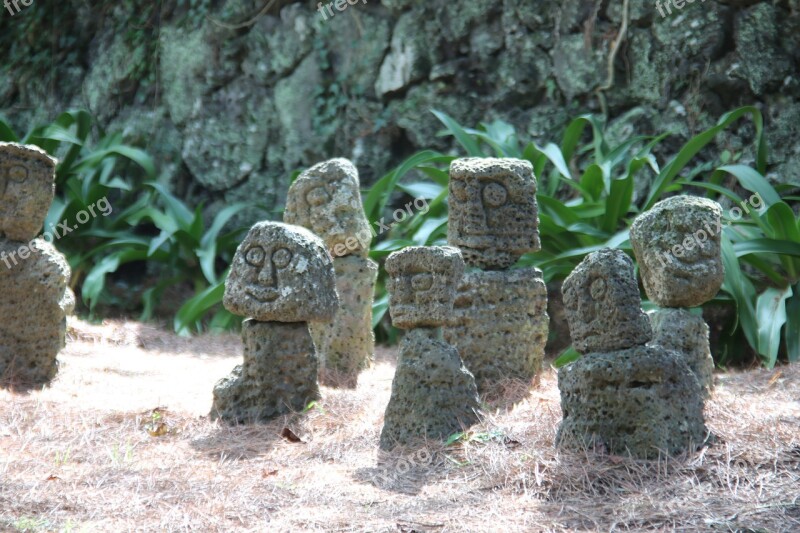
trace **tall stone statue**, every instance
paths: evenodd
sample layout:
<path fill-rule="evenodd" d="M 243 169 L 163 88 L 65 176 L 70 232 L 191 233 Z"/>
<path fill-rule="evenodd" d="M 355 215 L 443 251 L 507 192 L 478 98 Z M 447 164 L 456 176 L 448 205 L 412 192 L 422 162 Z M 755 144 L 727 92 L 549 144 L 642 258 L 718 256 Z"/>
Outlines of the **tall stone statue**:
<path fill-rule="evenodd" d="M 446 247 L 411 247 L 390 255 L 386 262 L 386 268 L 389 279 L 387 287 L 390 293 L 390 314 L 394 326 L 408 330 L 401 343 L 398 362 L 380 441 L 380 447 L 385 450 L 427 439 L 444 439 L 477 422 L 480 405 L 474 377 L 464 366 L 456 349 L 441 339 L 440 326 L 451 320 L 457 285 L 464 269 L 463 259 L 457 249 Z"/>
<path fill-rule="evenodd" d="M 651 317 L 655 334 L 653 343 L 682 353 L 708 395 L 713 388 L 713 374 L 714 364 L 709 345 L 709 329 L 701 315 L 693 314 L 687 308 L 700 306 L 718 294 L 724 279 L 724 269 L 721 256 L 721 208 L 718 203 L 708 199 L 691 196 L 675 196 L 659 202 L 650 210 L 638 216 L 630 230 L 630 240 L 639 265 L 645 291 L 651 301 L 663 308 L 654 312 Z"/>
<path fill-rule="evenodd" d="M 450 170 L 448 243 L 460 249 L 467 265 L 479 269 L 468 273 L 463 277 L 455 303 L 456 322 L 445 330 L 445 338 L 457 348 L 468 368 L 474 373 L 481 394 L 490 392 L 496 383 L 510 379 L 530 382 L 540 368 L 548 335 L 547 290 L 540 270 L 533 268 L 508 270 L 523 254 L 540 249 L 536 195 L 536 182 L 530 162 L 514 159 L 469 158 L 453 161 Z"/>
<path fill-rule="evenodd" d="M 663 347 L 646 344 L 653 338 L 650 322 L 640 307 L 640 297 L 632 262 L 623 251 L 605 249 L 588 255 L 564 282 L 562 289 L 566 314 L 575 349 L 584 354 L 579 360 L 560 369 L 558 379 L 563 417 L 556 439 L 557 446 L 568 449 L 601 446 L 611 453 L 632 455 L 641 458 L 658 457 L 660 453 L 678 454 L 702 443 L 706 436 L 703 415 L 703 397 L 701 387 L 682 355 Z"/>
<path fill-rule="evenodd" d="M 320 382 L 333 386 L 356 387 L 359 372 L 369 364 L 374 354 L 374 335 L 372 329 L 372 305 L 379 266 L 367 257 L 372 235 L 361 201 L 358 171 L 347 159 L 334 159 L 316 165 L 302 173 L 289 189 L 284 221 L 305 227 L 321 237 L 333 258 L 340 306 L 333 321 L 312 323 L 310 328 L 320 361 Z"/>
<path fill-rule="evenodd" d="M 237 249 L 225 287 L 223 304 L 232 313 L 249 318 L 242 325 L 244 352 L 243 364 L 238 366 L 215 386 L 211 416 L 232 423 L 243 423 L 268 420 L 293 411 L 300 411 L 319 396 L 317 381 L 318 362 L 307 322 L 331 320 L 338 306 L 333 267 L 323 241 L 304 228 L 274 222 L 261 222 L 254 226 Z"/>
<path fill-rule="evenodd" d="M 66 317 L 74 308 L 74 297 L 68 286 L 71 274 L 67 261 L 50 242 L 38 237 L 54 197 L 56 161 L 38 147 L 11 143 L 0 143 L 0 274 L 0 383 L 24 386 L 49 382 L 57 372 L 57 354 L 65 346 Z"/>

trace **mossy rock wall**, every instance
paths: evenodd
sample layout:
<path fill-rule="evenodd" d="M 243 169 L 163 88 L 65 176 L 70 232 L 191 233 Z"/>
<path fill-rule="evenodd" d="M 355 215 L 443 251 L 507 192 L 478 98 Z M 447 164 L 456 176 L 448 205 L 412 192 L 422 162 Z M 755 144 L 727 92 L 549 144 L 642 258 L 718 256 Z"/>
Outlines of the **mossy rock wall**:
<path fill-rule="evenodd" d="M 257 201 L 279 213 L 291 172 L 332 156 L 347 156 L 356 162 L 367 186 L 411 153 L 422 148 L 450 149 L 452 140 L 435 136 L 442 127 L 428 109 L 442 109 L 466 126 L 502 118 L 540 142 L 553 141 L 569 119 L 583 112 L 608 113 L 612 135 L 647 134 L 669 130 L 678 133 L 674 143 L 713 124 L 723 112 L 751 102 L 761 107 L 768 121 L 771 176 L 782 181 L 797 180 L 800 147 L 800 1 L 697 0 L 663 18 L 652 2 L 631 2 L 627 36 L 613 62 L 613 85 L 599 97 L 599 90 L 609 82 L 609 57 L 623 20 L 623 0 L 500 0 L 493 2 L 438 0 L 363 0 L 324 20 L 315 2 L 276 1 L 262 14 L 265 2 L 204 0 L 93 2 L 38 0 L 13 17 L 5 12 L 0 20 L 0 114 L 22 132 L 70 107 L 88 108 L 106 130 L 122 130 L 128 139 L 150 148 L 172 188 L 192 202 L 204 201 L 210 209 L 239 200 Z M 744 123 L 718 139 L 718 149 L 738 150 L 750 143 L 754 129 Z M 245 214 L 248 223 L 259 214 Z"/>

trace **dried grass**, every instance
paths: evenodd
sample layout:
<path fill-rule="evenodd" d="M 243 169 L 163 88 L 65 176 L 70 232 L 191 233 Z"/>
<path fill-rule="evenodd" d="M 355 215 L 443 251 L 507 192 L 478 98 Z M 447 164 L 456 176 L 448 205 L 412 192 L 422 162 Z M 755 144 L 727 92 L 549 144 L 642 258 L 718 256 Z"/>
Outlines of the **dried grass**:
<path fill-rule="evenodd" d="M 538 386 L 527 397 L 511 384 L 507 389 L 514 401 L 494 401 L 495 410 L 459 444 L 448 447 L 433 443 L 424 449 L 378 454 L 377 443 L 394 367 L 393 352 L 381 349 L 374 367 L 362 374 L 356 390 L 323 389 L 323 399 L 315 409 L 265 425 L 229 428 L 207 420 L 212 385 L 236 364 L 242 351 L 235 336 L 182 339 L 141 325 L 112 323 L 100 328 L 73 322 L 58 379 L 48 388 L 23 394 L 0 391 L 0 529 L 40 531 L 520 531 L 606 530 L 799 531 L 800 519 L 800 368 L 722 374 L 716 393 L 707 406 L 708 423 L 718 442 L 689 456 L 648 462 L 610 455 L 556 453 L 552 445 L 560 414 L 554 371 L 544 371 Z"/>

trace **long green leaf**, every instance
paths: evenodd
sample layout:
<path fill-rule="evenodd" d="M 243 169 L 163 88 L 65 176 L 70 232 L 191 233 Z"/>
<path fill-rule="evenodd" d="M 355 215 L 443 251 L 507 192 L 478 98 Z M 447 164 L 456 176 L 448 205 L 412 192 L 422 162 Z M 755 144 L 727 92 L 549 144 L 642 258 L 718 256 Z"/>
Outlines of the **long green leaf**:
<path fill-rule="evenodd" d="M 793 363 L 800 361 L 800 282 L 793 287 L 793 296 L 786 301 L 786 311 L 787 319 L 785 333 L 785 338 L 788 356 L 789 361 Z"/>
<path fill-rule="evenodd" d="M 781 329 L 786 322 L 786 300 L 792 293 L 791 287 L 781 290 L 769 286 L 757 299 L 756 314 L 758 322 L 758 343 L 760 355 L 765 358 L 767 368 L 773 368 L 777 360 L 781 341 Z"/>
<path fill-rule="evenodd" d="M 698 152 L 711 142 L 718 134 L 741 117 L 748 114 L 752 115 L 756 130 L 757 158 L 757 170 L 763 174 L 766 168 L 766 146 L 763 136 L 763 117 L 760 111 L 752 106 L 746 106 L 724 114 L 715 126 L 690 139 L 679 152 L 662 170 L 652 185 L 643 209 L 648 210 L 659 200 L 661 196 Z"/>
<path fill-rule="evenodd" d="M 450 135 L 454 136 L 459 143 L 465 150 L 468 156 L 473 157 L 485 157 L 486 155 L 481 149 L 477 141 L 458 124 L 455 120 L 445 113 L 435 110 L 430 111 L 444 124 Z"/>

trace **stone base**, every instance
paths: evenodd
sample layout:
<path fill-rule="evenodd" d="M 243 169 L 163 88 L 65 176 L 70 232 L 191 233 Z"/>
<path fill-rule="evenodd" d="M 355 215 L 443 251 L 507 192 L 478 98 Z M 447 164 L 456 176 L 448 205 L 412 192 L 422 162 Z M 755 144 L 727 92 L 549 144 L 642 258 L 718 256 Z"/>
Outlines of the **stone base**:
<path fill-rule="evenodd" d="M 703 395 L 700 385 L 680 354 L 657 347 L 638 346 L 627 350 L 605 353 L 592 353 L 559 370 L 558 377 L 563 418 L 556 437 L 556 445 L 561 448 L 580 450 L 586 447 L 600 446 L 610 453 L 621 455 L 629 454 L 638 458 L 656 458 L 662 453 L 673 455 L 692 450 L 704 442 L 706 435 L 703 414 Z"/>
<path fill-rule="evenodd" d="M 467 368 L 474 374 L 479 392 L 483 394 L 491 390 L 494 383 L 505 380 L 514 379 L 530 382 L 541 367 L 548 335 L 549 319 L 547 312 L 547 289 L 539 270 L 531 268 L 506 271 L 473 272 L 465 274 L 460 285 L 455 304 L 457 326 L 444 328 L 445 339 L 456 347 Z"/>
<path fill-rule="evenodd" d="M 244 345 L 244 360 L 242 365 L 238 365 L 229 376 L 219 381 L 215 386 L 213 404 L 210 415 L 212 419 L 221 419 L 229 423 L 247 423 L 270 420 L 284 414 L 301 411 L 311 402 L 319 398 L 319 391 L 317 383 L 317 360 L 312 340 L 306 323 L 260 322 L 250 319 L 242 324 L 242 337 Z"/>
<path fill-rule="evenodd" d="M 384 424 L 380 440 L 380 449 L 390 450 L 397 445 L 407 445 L 426 439 L 445 439 L 477 422 L 480 403 L 473 375 L 464 367 L 456 349 L 439 338 L 439 330 L 435 328 L 419 328 L 407 332 L 401 343 L 396 373 L 392 385 L 391 397 L 385 413 Z"/>
<path fill-rule="evenodd" d="M 72 312 L 75 302 L 73 293 L 68 287 L 71 271 L 65 258 L 52 245 L 41 239 L 35 239 L 32 244 L 0 240 L 0 383 L 23 386 L 45 383 L 51 380 L 57 372 L 57 354 L 65 346 L 66 316 Z M 30 255 L 25 259 L 20 258 L 18 250 L 25 245 L 30 251 Z"/>
<path fill-rule="evenodd" d="M 709 329 L 702 316 L 691 314 L 688 310 L 680 308 L 655 310 L 650 316 L 654 334 L 654 340 L 649 344 L 661 346 L 666 349 L 676 351 L 684 356 L 688 365 L 704 389 L 704 393 L 708 396 L 713 388 L 713 381 L 714 361 L 711 354 L 709 340 Z"/>
<path fill-rule="evenodd" d="M 317 355 L 320 361 L 320 382 L 328 386 L 356 388 L 359 371 L 369 366 L 374 354 L 375 341 L 372 326 L 372 305 L 376 280 L 378 273 L 378 264 L 369 259 L 356 256 L 347 256 L 333 259 L 336 276 L 336 286 L 339 296 L 340 306 L 333 321 L 325 323 L 317 322 L 309 322 L 309 329 L 317 350 Z"/>

